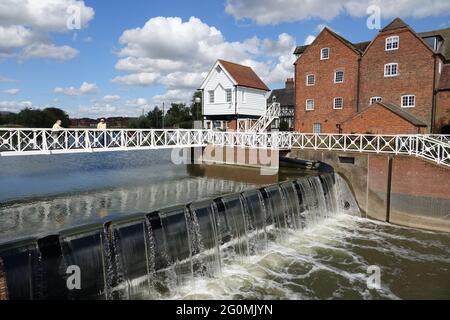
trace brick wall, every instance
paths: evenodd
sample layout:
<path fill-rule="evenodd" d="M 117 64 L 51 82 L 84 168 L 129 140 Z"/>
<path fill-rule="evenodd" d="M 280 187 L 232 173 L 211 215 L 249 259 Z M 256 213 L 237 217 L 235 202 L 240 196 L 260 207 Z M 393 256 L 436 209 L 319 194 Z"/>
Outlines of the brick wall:
<path fill-rule="evenodd" d="M 436 132 L 441 132 L 438 130 L 444 126 L 450 124 L 450 90 L 446 91 L 442 91 L 438 92 L 436 99 L 436 106 L 437 104 L 436 113 Z"/>
<path fill-rule="evenodd" d="M 362 111 L 342 124 L 342 133 L 359 133 L 363 134 L 367 133 L 378 134 L 414 134 L 419 133 L 425 129 L 417 127 L 412 124 L 381 105 L 376 104 Z"/>
<path fill-rule="evenodd" d="M 427 124 L 430 130 L 433 93 L 434 61 L 433 53 L 428 46 L 415 36 L 412 32 L 407 29 L 401 29 L 393 31 L 380 33 L 366 50 L 361 60 L 360 105 L 361 108 L 367 107 L 371 97 L 380 96 L 387 102 L 391 102 L 400 106 L 402 95 L 412 94 L 416 96 L 416 107 L 412 108 L 404 108 L 405 111 L 409 112 Z M 400 37 L 399 50 L 385 51 L 385 38 L 396 34 Z M 384 77 L 384 65 L 388 63 L 398 63 L 399 71 L 399 75 L 395 77 Z"/>
<path fill-rule="evenodd" d="M 356 94 L 358 59 L 358 54 L 325 29 L 311 45 L 306 50 L 296 62 L 295 75 L 296 93 L 295 131 L 312 132 L 314 123 L 321 123 L 321 132 L 337 133 L 337 129 L 336 125 L 353 114 L 356 110 Z M 344 106 L 342 110 L 333 110 L 333 99 L 341 96 L 344 100 Z M 334 84 L 334 75 L 336 70 L 344 70 L 344 83 Z M 316 84 L 313 86 L 306 86 L 306 75 L 310 73 L 314 74 L 316 79 Z M 320 55 L 321 49 L 326 47 L 330 49 L 330 57 L 326 60 L 320 60 Z M 306 111 L 305 105 L 307 99 L 314 99 L 315 107 L 314 111 Z"/>

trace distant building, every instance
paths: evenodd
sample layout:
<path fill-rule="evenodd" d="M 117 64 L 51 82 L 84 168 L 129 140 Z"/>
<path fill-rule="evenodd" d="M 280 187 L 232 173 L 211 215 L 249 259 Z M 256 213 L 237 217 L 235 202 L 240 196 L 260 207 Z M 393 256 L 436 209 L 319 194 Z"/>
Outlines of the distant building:
<path fill-rule="evenodd" d="M 297 47 L 295 51 L 297 58 L 295 65 L 295 130 L 300 132 L 331 133 L 380 133 L 389 134 L 443 132 L 448 126 L 450 115 L 450 28 L 427 32 L 417 33 L 401 19 L 396 18 L 379 32 L 372 41 L 353 43 L 345 39 L 328 28 L 324 29 L 310 45 Z"/>
<path fill-rule="evenodd" d="M 273 121 L 271 127 L 273 129 L 280 129 L 280 123 L 285 122 L 290 130 L 294 130 L 294 120 L 295 98 L 295 86 L 293 78 L 288 78 L 285 83 L 285 88 L 281 89 L 274 89 L 271 93 L 267 101 L 268 105 L 275 101 L 280 103 L 280 114 L 279 118 Z"/>
<path fill-rule="evenodd" d="M 223 60 L 218 60 L 208 74 L 200 88 L 202 91 L 202 108 L 205 128 L 210 128 L 224 130 L 243 130 L 247 129 L 259 118 L 266 112 L 266 93 L 270 90 L 262 80 L 257 75 L 252 68 Z"/>
<path fill-rule="evenodd" d="M 70 119 L 70 127 L 73 128 L 96 128 L 98 123 L 99 122 L 101 118 L 96 119 L 86 118 L 72 118 L 74 119 Z M 129 121 L 133 118 L 127 117 L 110 117 L 108 118 L 104 118 L 107 125 L 107 128 L 128 128 L 129 125 Z"/>
<path fill-rule="evenodd" d="M 96 128 L 98 121 L 94 119 L 86 118 L 71 118 L 70 121 L 70 127 L 73 128 Z"/>

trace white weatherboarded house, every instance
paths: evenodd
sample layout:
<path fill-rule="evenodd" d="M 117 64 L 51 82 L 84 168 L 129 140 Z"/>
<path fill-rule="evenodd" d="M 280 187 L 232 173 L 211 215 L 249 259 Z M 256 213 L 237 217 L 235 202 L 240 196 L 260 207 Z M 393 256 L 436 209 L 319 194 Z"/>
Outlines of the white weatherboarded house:
<path fill-rule="evenodd" d="M 201 86 L 203 107 L 204 127 L 209 128 L 225 130 L 230 129 L 230 130 L 247 129 L 258 119 L 265 114 L 267 106 L 266 97 L 266 93 L 270 90 L 262 80 L 257 75 L 252 68 L 223 60 L 218 60 L 208 74 Z"/>

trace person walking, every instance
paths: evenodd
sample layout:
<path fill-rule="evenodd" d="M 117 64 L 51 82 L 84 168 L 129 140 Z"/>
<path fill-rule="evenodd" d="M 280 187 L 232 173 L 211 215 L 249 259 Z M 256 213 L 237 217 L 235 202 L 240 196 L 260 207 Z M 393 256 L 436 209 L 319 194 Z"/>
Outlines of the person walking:
<path fill-rule="evenodd" d="M 106 120 L 102 118 L 98 124 L 97 125 L 97 129 L 100 130 L 105 130 L 107 129 L 107 125 L 105 121 Z"/>
<path fill-rule="evenodd" d="M 98 140 L 102 142 L 103 143 L 103 147 L 106 147 L 108 142 L 107 139 L 106 133 L 105 132 L 101 132 L 99 133 L 98 134 Z M 97 130 L 101 130 L 106 131 L 107 127 L 107 125 L 105 121 L 106 120 L 102 118 L 98 124 L 97 125 Z"/>
<path fill-rule="evenodd" d="M 59 144 L 59 131 L 63 129 L 65 129 L 61 126 L 62 122 L 61 120 L 57 120 L 53 126 L 52 127 L 51 131 L 52 141 L 53 139 L 51 146 L 53 147 L 56 145 L 54 144 Z"/>

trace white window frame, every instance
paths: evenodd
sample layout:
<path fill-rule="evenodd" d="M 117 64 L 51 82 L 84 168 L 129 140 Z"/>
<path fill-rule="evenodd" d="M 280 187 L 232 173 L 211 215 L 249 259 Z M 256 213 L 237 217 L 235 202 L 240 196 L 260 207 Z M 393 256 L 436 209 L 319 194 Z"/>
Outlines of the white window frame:
<path fill-rule="evenodd" d="M 306 86 L 314 86 L 316 84 L 315 79 L 315 75 L 310 73 L 311 74 L 307 74 L 306 77 Z M 309 77 L 312 77 L 313 81 L 313 82 L 311 85 L 309 82 Z"/>
<path fill-rule="evenodd" d="M 399 48 L 400 39 L 399 36 L 390 36 L 385 39 L 385 51 L 391 51 L 398 50 Z M 395 48 L 394 45 L 396 42 L 397 46 Z M 390 46 L 390 48 L 387 47 Z"/>
<path fill-rule="evenodd" d="M 306 111 L 313 111 L 315 108 L 315 104 L 314 99 L 307 99 L 305 103 L 305 107 Z M 308 106 L 308 102 L 312 102 L 312 108 L 309 108 Z"/>
<path fill-rule="evenodd" d="M 383 98 L 379 96 L 373 96 L 375 97 L 371 97 L 369 103 L 369 105 L 372 105 L 377 102 L 382 102 L 383 100 Z"/>
<path fill-rule="evenodd" d="M 342 70 L 336 70 L 334 76 L 334 83 L 344 83 L 345 72 Z M 342 79 L 341 81 L 337 81 L 337 74 L 340 72 L 342 72 Z"/>
<path fill-rule="evenodd" d="M 416 96 L 414 95 L 405 95 L 401 96 L 401 107 L 404 108 L 414 108 L 416 105 Z M 404 102 L 404 100 L 405 98 L 408 99 L 407 102 L 406 106 Z M 410 105 L 410 101 L 411 97 L 412 99 L 413 104 Z"/>
<path fill-rule="evenodd" d="M 209 97 L 208 102 L 209 100 L 209 104 L 214 104 L 215 102 L 215 90 L 209 90 L 208 93 Z"/>
<path fill-rule="evenodd" d="M 399 68 L 398 63 L 389 63 L 384 65 L 384 77 L 395 77 L 399 75 Z M 396 66 L 396 73 L 394 74 L 390 74 L 386 71 L 388 71 L 388 67 L 391 72 L 392 72 L 392 67 L 395 66 Z"/>
<path fill-rule="evenodd" d="M 328 60 L 330 56 L 330 48 L 328 47 L 324 48 L 321 49 L 320 60 Z M 325 58 L 324 55 L 324 51 L 327 51 L 327 55 Z"/>
<path fill-rule="evenodd" d="M 343 97 L 335 97 L 333 100 L 333 109 L 338 110 L 339 110 L 343 109 L 344 105 L 344 101 Z M 340 107 L 336 107 L 336 102 L 339 98 L 341 101 L 341 105 Z"/>
<path fill-rule="evenodd" d="M 226 101 L 227 103 L 232 102 L 232 89 L 225 89 L 226 95 Z"/>
<path fill-rule="evenodd" d="M 314 123 L 313 126 L 313 133 L 318 134 L 322 133 L 321 132 L 321 123 Z M 318 130 L 315 129 L 318 128 Z"/>

